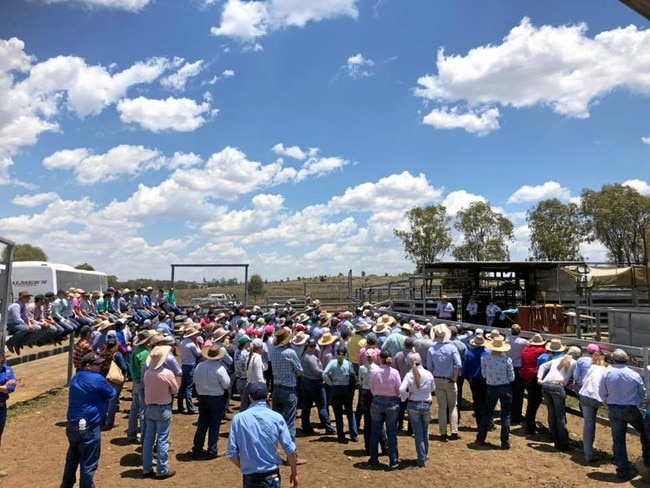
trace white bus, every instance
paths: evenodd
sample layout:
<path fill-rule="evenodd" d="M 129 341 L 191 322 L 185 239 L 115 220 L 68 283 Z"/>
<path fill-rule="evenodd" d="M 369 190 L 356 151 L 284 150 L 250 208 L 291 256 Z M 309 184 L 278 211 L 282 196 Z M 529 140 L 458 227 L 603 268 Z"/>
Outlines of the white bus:
<path fill-rule="evenodd" d="M 107 274 L 102 272 L 81 270 L 67 265 L 36 261 L 21 261 L 12 263 L 11 288 L 13 301 L 20 291 L 28 291 L 33 295 L 51 292 L 56 294 L 59 289 L 67 290 L 71 287 L 79 288 L 89 291 L 105 291 L 108 287 Z M 4 273 L 4 266 L 0 266 L 0 273 Z"/>

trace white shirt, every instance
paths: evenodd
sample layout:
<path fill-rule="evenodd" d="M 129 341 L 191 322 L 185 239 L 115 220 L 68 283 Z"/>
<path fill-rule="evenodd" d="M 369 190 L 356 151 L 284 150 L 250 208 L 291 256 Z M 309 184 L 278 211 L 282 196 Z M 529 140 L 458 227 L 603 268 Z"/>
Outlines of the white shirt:
<path fill-rule="evenodd" d="M 359 371 L 359 376 L 360 388 L 368 390 L 370 389 L 369 383 L 370 373 L 379 367 L 374 362 L 368 366 L 367 364 L 360 366 Z"/>
<path fill-rule="evenodd" d="M 199 395 L 218 396 L 223 396 L 225 390 L 229 388 L 230 384 L 230 378 L 226 370 L 221 361 L 205 360 L 198 364 L 195 369 L 194 376 L 194 384 Z"/>
<path fill-rule="evenodd" d="M 510 335 L 506 338 L 506 342 L 511 345 L 511 349 L 507 352 L 507 356 L 511 358 L 512 362 L 514 368 L 519 368 L 523 365 L 521 359 L 524 348 L 529 345 L 529 341 L 519 336 Z"/>
<path fill-rule="evenodd" d="M 256 353 L 251 353 L 250 361 L 246 370 L 246 375 L 247 383 L 250 384 L 256 382 L 265 382 L 263 372 L 267 369 L 266 365 L 262 359 L 261 355 Z"/>
<path fill-rule="evenodd" d="M 201 352 L 199 348 L 195 342 L 190 338 L 186 338 L 181 341 L 180 346 L 180 351 L 181 361 L 182 365 L 189 365 L 193 366 L 196 365 L 197 358 L 201 356 Z"/>
<path fill-rule="evenodd" d="M 607 368 L 605 365 L 592 365 L 588 369 L 583 381 L 582 386 L 579 392 L 580 395 L 602 402 L 602 399 L 599 392 L 599 387 L 601 379 Z"/>
<path fill-rule="evenodd" d="M 450 302 L 439 302 L 437 305 L 438 317 L 441 318 L 451 318 L 453 313 L 455 310 L 453 306 Z"/>
<path fill-rule="evenodd" d="M 477 314 L 478 312 L 478 303 L 474 302 L 470 302 L 466 307 L 466 311 L 472 316 Z"/>
<path fill-rule="evenodd" d="M 566 356 L 561 357 L 545 363 L 540 366 L 537 377 L 539 379 L 543 379 L 543 383 L 562 382 L 565 387 L 573 376 L 577 362 L 572 358 L 570 358 L 570 364 L 569 368 L 561 370 L 558 369 L 559 364 L 564 360 Z"/>
<path fill-rule="evenodd" d="M 420 366 L 418 369 L 420 373 L 421 377 L 420 387 L 418 388 L 412 371 L 409 371 L 405 376 L 400 386 L 401 400 L 419 401 L 431 401 L 432 395 L 431 395 L 435 390 L 435 385 L 433 375 L 427 370 Z"/>

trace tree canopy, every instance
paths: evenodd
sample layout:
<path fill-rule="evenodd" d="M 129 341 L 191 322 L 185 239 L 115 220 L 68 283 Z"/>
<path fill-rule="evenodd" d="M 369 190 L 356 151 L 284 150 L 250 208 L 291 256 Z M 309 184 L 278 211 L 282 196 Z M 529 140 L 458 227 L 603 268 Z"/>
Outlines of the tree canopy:
<path fill-rule="evenodd" d="M 643 196 L 631 187 L 617 184 L 603 186 L 600 191 L 586 189 L 581 192 L 581 210 L 586 220 L 587 237 L 589 241 L 599 240 L 608 251 L 611 261 L 617 264 L 624 265 L 643 262 L 644 255 L 643 242 L 643 235 L 649 223 L 650 207 L 650 197 Z"/>
<path fill-rule="evenodd" d="M 490 204 L 485 202 L 474 202 L 458 213 L 454 228 L 463 234 L 463 243 L 455 247 L 452 254 L 458 261 L 506 261 L 510 259 L 510 255 L 507 242 L 514 240 L 514 227 L 511 221 L 491 208 Z"/>
<path fill-rule="evenodd" d="M 91 265 L 87 263 L 83 263 L 75 266 L 75 269 L 77 269 L 89 271 L 95 271 L 95 268 Z"/>
<path fill-rule="evenodd" d="M 13 261 L 47 261 L 48 257 L 42 248 L 28 244 L 18 244 L 14 247 L 13 254 Z M 5 247 L 2 254 L 2 261 L 6 263 L 8 256 L 7 257 L 8 247 Z"/>
<path fill-rule="evenodd" d="M 250 278 L 248 284 L 248 293 L 255 299 L 260 296 L 263 296 L 265 292 L 264 282 L 259 274 L 253 274 Z"/>
<path fill-rule="evenodd" d="M 405 215 L 408 222 L 409 230 L 402 230 L 394 229 L 394 236 L 402 240 L 407 258 L 415 263 L 438 261 L 451 247 L 450 226 L 451 218 L 447 215 L 445 205 L 432 205 L 425 207 L 415 207 L 408 211 Z"/>
<path fill-rule="evenodd" d="M 530 245 L 531 259 L 539 261 L 566 261 L 583 259 L 580 253 L 580 245 L 585 239 L 585 228 L 579 206 L 573 202 L 565 204 L 555 198 L 542 201 L 529 210 L 526 217 L 530 231 Z"/>

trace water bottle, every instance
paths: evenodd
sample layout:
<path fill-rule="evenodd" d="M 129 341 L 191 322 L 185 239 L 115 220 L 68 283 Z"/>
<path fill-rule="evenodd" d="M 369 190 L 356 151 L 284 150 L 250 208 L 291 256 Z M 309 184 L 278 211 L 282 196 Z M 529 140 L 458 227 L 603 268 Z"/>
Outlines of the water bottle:
<path fill-rule="evenodd" d="M 82 435 L 86 433 L 87 424 L 85 419 L 83 418 L 79 420 L 78 429 L 80 434 L 82 434 Z"/>

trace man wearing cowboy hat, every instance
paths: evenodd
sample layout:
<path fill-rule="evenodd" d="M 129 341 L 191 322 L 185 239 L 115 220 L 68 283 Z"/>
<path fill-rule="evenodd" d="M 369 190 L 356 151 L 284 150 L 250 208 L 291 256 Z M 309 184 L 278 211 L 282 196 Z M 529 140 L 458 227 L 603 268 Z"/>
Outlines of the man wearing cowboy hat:
<path fill-rule="evenodd" d="M 387 339 L 390 333 L 390 329 L 392 325 L 396 322 L 394 317 L 385 314 L 377 318 L 376 324 L 372 327 L 372 331 L 376 334 L 377 338 L 377 342 L 381 350 L 384 343 Z"/>
<path fill-rule="evenodd" d="M 284 418 L 288 426 L 291 439 L 295 441 L 296 432 L 295 423 L 298 399 L 297 390 L 297 377 L 302 376 L 303 372 L 302 366 L 296 352 L 289 347 L 291 337 L 291 333 L 290 329 L 284 327 L 277 330 L 274 335 L 273 345 L 276 346 L 270 349 L 270 360 L 273 373 L 274 386 L 272 406 L 273 410 L 281 414 Z"/>
<path fill-rule="evenodd" d="M 511 384 L 514 380 L 514 370 L 511 358 L 505 354 L 511 349 L 511 345 L 505 341 L 503 336 L 493 337 L 492 342 L 487 342 L 485 347 L 492 353 L 481 357 L 481 372 L 486 381 L 487 387 L 487 392 L 484 411 L 483 411 L 476 440 L 477 444 L 484 445 L 488 430 L 491 425 L 497 400 L 500 404 L 501 414 L 501 432 L 500 436 L 501 448 L 505 450 L 510 449 L 510 411 L 512 399 L 512 389 Z"/>
<path fill-rule="evenodd" d="M 451 332 L 445 324 L 438 324 L 433 328 L 435 344 L 429 349 L 427 356 L 427 369 L 433 374 L 436 387 L 436 397 L 438 404 L 440 436 L 443 442 L 448 441 L 447 430 L 448 421 L 451 427 L 451 440 L 459 439 L 458 430 L 457 389 L 456 382 L 460 373 L 462 365 L 458 349 L 450 342 Z"/>
<path fill-rule="evenodd" d="M 197 343 L 200 332 L 197 328 L 191 327 L 186 327 L 183 338 L 180 344 L 180 349 L 182 377 L 177 399 L 178 403 L 178 413 L 185 413 L 185 405 L 187 408 L 187 414 L 191 415 L 196 414 L 196 410 L 192 400 L 194 385 L 194 373 L 198 358 L 202 358 L 201 351 Z"/>
<path fill-rule="evenodd" d="M 9 305 L 7 309 L 7 332 L 13 336 L 6 343 L 8 350 L 19 355 L 20 351 L 24 344 L 30 341 L 30 336 L 36 336 L 40 326 L 30 323 L 26 305 L 30 302 L 32 295 L 27 291 L 20 291 L 17 300 Z"/>
<path fill-rule="evenodd" d="M 527 405 L 525 415 L 525 429 L 526 435 L 536 435 L 538 432 L 536 421 L 536 415 L 543 398 L 541 385 L 537 381 L 538 364 L 540 356 L 546 353 L 545 346 L 546 342 L 540 334 L 535 334 L 529 341 L 529 345 L 522 351 L 522 366 L 520 372 L 521 377 L 525 384 L 525 388 L 527 395 Z"/>
<path fill-rule="evenodd" d="M 381 350 L 387 350 L 391 353 L 391 357 L 395 358 L 398 353 L 403 350 L 406 338 L 412 336 L 412 329 L 409 323 L 400 324 L 398 332 L 389 334 L 381 346 Z M 390 317 L 393 321 L 387 320 L 390 325 L 397 323 L 395 319 L 387 315 L 381 317 L 375 328 L 379 328 L 381 323 L 386 323 L 383 318 L 386 317 Z"/>
<path fill-rule="evenodd" d="M 129 415 L 127 433 L 127 439 L 132 443 L 137 443 L 138 422 L 140 424 L 140 430 L 142 434 L 145 429 L 144 414 L 145 409 L 144 396 L 144 386 L 142 382 L 142 376 L 144 372 L 146 359 L 149 355 L 149 343 L 155 334 L 155 332 L 150 330 L 143 330 L 138 333 L 134 342 L 134 348 L 132 352 L 131 362 L 130 366 L 131 376 L 133 380 L 132 391 L 133 398 Z M 143 437 L 141 434 L 141 441 Z"/>
<path fill-rule="evenodd" d="M 472 405 L 477 426 L 479 428 L 483 413 L 487 391 L 487 385 L 481 371 L 481 358 L 489 353 L 485 348 L 487 341 L 482 334 L 476 334 L 470 341 L 470 348 L 467 350 L 463 364 L 463 375 L 469 383 L 472 396 Z"/>
<path fill-rule="evenodd" d="M 199 398 L 199 415 L 197 428 L 194 438 L 192 452 L 192 459 L 215 459 L 219 453 L 217 447 L 221 422 L 225 416 L 225 407 L 224 394 L 231 385 L 231 380 L 221 360 L 227 355 L 226 349 L 218 344 L 202 348 L 202 356 L 205 360 L 198 364 L 195 371 L 194 379 Z M 208 447 L 207 452 L 203 450 L 206 434 L 208 435 Z"/>
<path fill-rule="evenodd" d="M 172 397 L 179 390 L 175 375 L 163 365 L 171 350 L 171 346 L 161 345 L 153 347 L 146 361 L 146 370 L 143 377 L 144 389 L 144 398 L 146 407 L 145 414 L 146 426 L 144 436 L 142 452 L 143 468 L 143 478 L 154 478 L 153 463 L 153 454 L 154 442 L 157 442 L 156 479 L 162 480 L 173 477 L 177 472 L 169 467 L 169 443 L 172 421 Z"/>

